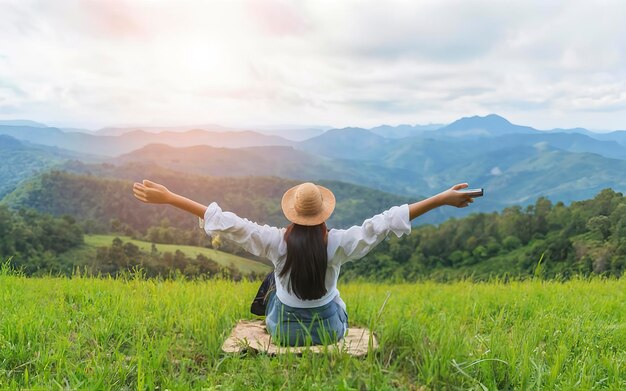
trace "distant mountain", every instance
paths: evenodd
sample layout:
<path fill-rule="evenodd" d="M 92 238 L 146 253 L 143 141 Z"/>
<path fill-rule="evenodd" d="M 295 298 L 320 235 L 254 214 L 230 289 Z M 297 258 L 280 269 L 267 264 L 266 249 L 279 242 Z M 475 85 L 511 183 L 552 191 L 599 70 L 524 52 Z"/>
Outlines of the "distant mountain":
<path fill-rule="evenodd" d="M 392 193 L 415 197 L 433 194 L 461 181 L 469 181 L 471 185 L 484 187 L 487 195 L 470 208 L 452 213 L 443 210 L 442 215 L 460 215 L 474 211 L 494 211 L 514 203 L 529 203 L 541 194 L 556 200 L 576 200 L 591 196 L 600 189 L 610 187 L 618 191 L 626 190 L 625 176 L 626 146 L 619 143 L 619 137 L 626 135 L 626 131 L 587 135 L 584 129 L 568 129 L 561 132 L 538 131 L 532 128 L 512 124 L 502 117 L 492 115 L 484 117 L 466 117 L 435 131 L 425 130 L 414 136 L 401 138 L 384 137 L 369 130 L 358 128 L 333 129 L 299 143 L 254 132 L 207 132 L 203 130 L 153 133 L 134 131 L 118 136 L 101 136 L 79 133 L 66 133 L 54 128 L 40 128 L 24 126 L 0 126 L 0 131 L 44 143 L 57 143 L 81 150 L 104 154 L 122 150 L 119 157 L 106 160 L 111 165 L 141 164 L 144 168 L 161 166 L 174 171 L 223 177 L 274 176 L 300 181 L 337 180 Z"/>
<path fill-rule="evenodd" d="M 162 145 L 152 145 L 110 161 L 116 164 L 136 162 L 149 165 L 158 165 L 178 171 L 220 176 L 261 176 L 270 175 L 301 180 L 317 181 L 321 179 L 339 180 L 394 193 L 417 197 L 437 193 L 456 183 L 467 181 L 473 186 L 485 187 L 486 196 L 469 209 L 458 212 L 444 209 L 443 215 L 462 215 L 472 211 L 495 211 L 511 204 L 529 203 L 542 194 L 556 200 L 572 201 L 591 196 L 601 189 L 610 187 L 619 191 L 626 190 L 626 160 L 613 159 L 586 152 L 570 152 L 556 147 L 551 142 L 532 140 L 521 143 L 516 139 L 522 135 L 511 134 L 498 139 L 455 141 L 435 139 L 407 139 L 390 149 L 379 148 L 380 156 L 366 160 L 327 158 L 286 147 L 259 147 L 239 149 L 223 149 L 204 146 L 177 149 Z M 567 141 L 568 136 L 587 138 L 583 135 L 545 134 L 531 137 L 555 138 L 564 145 L 572 147 Z M 363 147 L 360 152 L 368 152 L 371 148 Z M 366 141 L 370 140 L 371 134 L 364 134 Z M 356 139 L 354 145 L 362 145 Z"/>
<path fill-rule="evenodd" d="M 626 130 L 619 130 L 608 132 L 594 132 L 584 128 L 570 128 L 568 129 L 556 128 L 546 131 L 552 133 L 573 133 L 582 134 L 588 136 L 597 140 L 609 141 L 613 141 L 623 146 L 626 146 Z"/>
<path fill-rule="evenodd" d="M 275 176 L 294 179 L 314 181 L 320 179 L 345 181 L 401 194 L 420 195 L 419 191 L 427 186 L 415 174 L 412 170 L 379 166 L 373 163 L 342 159 L 332 159 L 305 152 L 286 146 L 255 147 L 234 149 L 200 146 L 176 148 L 160 144 L 153 144 L 110 160 L 113 164 L 122 164 L 138 162 L 156 165 L 178 171 L 206 175 L 226 177 L 237 176 Z"/>
<path fill-rule="evenodd" d="M 16 139 L 12 137 L 4 135 L 0 135 L 0 148 L 5 152 L 13 150 L 21 149 L 24 145 L 23 143 Z"/>
<path fill-rule="evenodd" d="M 98 130 L 95 134 L 102 136 L 119 136 L 128 133 L 139 131 L 154 133 L 168 132 L 183 133 L 193 130 L 200 130 L 210 132 L 242 132 L 246 130 L 235 128 L 231 128 L 213 124 L 205 125 L 181 126 L 156 127 L 152 126 L 148 127 L 144 126 L 128 127 L 109 127 Z M 247 130 L 269 136 L 277 136 L 290 141 L 302 141 L 321 134 L 326 130 L 318 128 L 278 127 L 280 128 L 263 128 L 252 130 Z"/>
<path fill-rule="evenodd" d="M 465 138 L 470 137 L 474 138 L 479 137 L 489 137 L 515 133 L 528 134 L 534 134 L 540 132 L 533 128 L 526 126 L 515 125 L 504 118 L 495 114 L 491 114 L 483 117 L 479 116 L 464 117 L 448 125 L 434 131 L 429 134 L 439 136 Z"/>
<path fill-rule="evenodd" d="M 487 206 L 491 201 L 501 205 L 529 202 L 541 194 L 556 200 L 577 200 L 592 196 L 603 188 L 611 187 L 619 191 L 626 190 L 626 177 L 620 172 L 626 172 L 625 150 L 614 142 L 598 141 L 580 134 L 549 134 L 529 135 L 511 134 L 499 137 L 475 140 L 456 141 L 432 139 L 428 140 L 416 139 L 394 150 L 377 163 L 389 167 L 398 167 L 412 170 L 435 190 L 451 183 L 467 180 L 473 185 L 485 187 L 492 194 L 483 200 L 487 211 L 495 209 Z"/>
<path fill-rule="evenodd" d="M 493 114 L 483 117 L 478 116 L 462 118 L 446 126 L 433 130 L 441 125 L 402 125 L 394 127 L 385 125 L 368 130 L 360 128 L 331 129 L 325 132 L 321 129 L 269 129 L 258 131 L 243 131 L 230 129 L 215 125 L 205 125 L 212 130 L 196 129 L 181 131 L 181 127 L 153 127 L 138 129 L 133 127 L 121 128 L 105 128 L 98 132 L 80 131 L 50 127 L 30 121 L 20 120 L 0 122 L 0 134 L 5 134 L 25 141 L 97 155 L 114 156 L 132 151 L 149 144 L 159 143 L 177 147 L 184 147 L 196 145 L 209 145 L 217 147 L 236 148 L 256 146 L 296 146 L 300 149 L 334 158 L 367 160 L 397 145 L 402 145 L 407 138 L 437 139 L 450 140 L 457 139 L 466 140 L 499 137 L 510 134 L 541 135 L 556 133 L 581 134 L 602 141 L 614 141 L 626 147 L 626 131 L 619 131 L 608 133 L 594 133 L 582 128 L 566 129 L 556 129 L 552 131 L 539 131 L 530 127 L 513 124 L 498 115 Z M 612 152 L 605 154 L 600 151 L 579 149 L 578 151 L 600 153 L 610 157 L 620 157 L 619 153 Z M 616 147 L 607 145 L 611 150 Z"/>
<path fill-rule="evenodd" d="M 402 125 L 394 126 L 384 125 L 376 127 L 369 129 L 371 132 L 386 138 L 402 138 L 411 137 L 419 135 L 423 132 L 436 130 L 445 126 L 446 125 L 440 124 L 431 124 L 427 125 Z"/>
<path fill-rule="evenodd" d="M 444 166 L 457 161 L 461 161 L 502 149 L 543 144 L 547 146 L 571 152 L 583 152 L 596 153 L 609 158 L 626 159 L 626 146 L 611 140 L 601 140 L 578 133 L 559 133 L 530 131 L 525 127 L 513 125 L 506 130 L 496 132 L 497 127 L 492 128 L 493 122 L 501 122 L 492 118 L 486 121 L 485 129 L 490 129 L 490 136 L 470 137 L 443 137 L 443 130 L 425 132 L 421 135 L 399 139 L 387 139 L 361 128 L 333 129 L 320 136 L 295 144 L 296 148 L 312 153 L 338 159 L 355 159 L 369 161 L 387 166 L 405 168 L 427 166 L 433 161 L 440 161 Z M 480 120 L 472 118 L 468 126 L 476 127 Z M 513 133 L 514 128 L 528 133 Z M 461 129 L 461 125 L 457 125 L 451 129 Z"/>
<path fill-rule="evenodd" d="M 134 131 L 118 136 L 100 136 L 78 132 L 64 132 L 57 128 L 44 128 L 25 126 L 0 126 L 0 133 L 22 140 L 49 146 L 55 146 L 88 154 L 114 156 L 128 152 L 152 143 L 162 143 L 178 147 L 198 145 L 208 145 L 233 148 L 256 146 L 279 145 L 290 145 L 294 142 L 275 136 L 270 136 L 250 131 L 224 132 L 211 132 L 200 130 L 192 130 L 180 133 L 176 132 L 167 132 L 153 133 L 142 131 Z"/>
<path fill-rule="evenodd" d="M 125 134 L 118 138 L 130 144 L 143 146 L 156 143 L 169 145 L 175 147 L 186 147 L 200 145 L 209 145 L 214 147 L 235 148 L 240 148 L 256 146 L 288 146 L 294 143 L 281 137 L 265 135 L 251 131 L 221 131 L 190 130 L 182 133 L 176 132 L 167 132 L 153 133 L 138 131 Z"/>
<path fill-rule="evenodd" d="M 30 144 L 5 135 L 0 135 L 0 198 L 15 188 L 24 180 L 32 176 L 45 171 L 65 161 L 85 157 L 74 152 L 63 150 L 56 148 Z"/>
<path fill-rule="evenodd" d="M 451 143 L 457 143 L 460 139 L 452 137 L 435 137 L 436 131 L 425 131 L 412 137 L 400 138 L 386 138 L 369 130 L 358 128 L 331 129 L 319 136 L 301 142 L 294 145 L 295 148 L 312 153 L 336 159 L 351 159 L 363 161 L 369 161 L 384 164 L 388 164 L 393 167 L 406 167 L 403 163 L 397 164 L 392 162 L 397 156 L 412 155 L 411 164 L 425 154 L 437 154 L 444 153 L 445 158 L 456 159 L 455 155 L 444 149 Z M 444 145 L 443 149 L 435 149 L 431 151 L 423 151 L 421 145 L 434 143 Z M 472 151 L 462 152 L 461 157 L 468 154 L 473 155 Z M 421 158 L 423 164 L 429 164 Z"/>
<path fill-rule="evenodd" d="M 390 155 L 394 156 L 397 161 L 399 158 L 412 160 L 416 153 L 415 149 L 424 148 L 427 144 L 432 150 L 431 155 L 441 153 L 444 161 L 454 161 L 459 156 L 475 156 L 489 154 L 502 150 L 509 150 L 517 148 L 530 147 L 536 148 L 540 147 L 551 148 L 571 152 L 595 153 L 608 158 L 626 159 L 626 148 L 614 141 L 602 141 L 578 133 L 537 133 L 535 134 L 506 134 L 501 136 L 475 139 L 429 139 L 417 138 L 404 140 L 405 155 L 399 154 L 399 150 L 391 151 Z M 449 148 L 448 152 L 444 148 Z"/>
<path fill-rule="evenodd" d="M 279 136 L 289 140 L 296 141 L 303 141 L 313 137 L 319 136 L 326 131 L 326 129 L 314 128 L 297 128 L 277 128 L 261 129 L 255 130 L 263 134 Z"/>
<path fill-rule="evenodd" d="M 626 178 L 623 174 L 626 170 L 626 160 L 608 159 L 595 154 L 585 153 L 571 153 L 555 150 L 549 151 L 540 151 L 536 154 L 511 166 L 504 172 L 498 175 L 493 175 L 488 185 L 491 191 L 501 193 L 503 204 L 526 204 L 533 201 L 538 195 L 544 195 L 555 201 L 571 202 L 593 197 L 602 189 L 609 188 L 622 192 L 626 191 Z"/>
<path fill-rule="evenodd" d="M 516 125 L 511 123 L 504 118 L 495 114 L 491 114 L 483 117 L 479 116 L 465 117 L 458 120 L 449 125 L 431 132 L 426 132 L 423 136 L 430 137 L 441 137 L 448 138 L 452 137 L 471 138 L 475 138 L 498 137 L 507 134 L 538 134 L 555 133 L 578 134 L 584 135 L 597 140 L 608 141 L 613 141 L 626 146 L 626 130 L 621 130 L 603 133 L 598 132 L 594 132 L 584 128 L 556 128 L 548 130 L 538 130 L 532 127 Z"/>
<path fill-rule="evenodd" d="M 475 141 L 475 145 L 491 149 L 496 149 L 514 146 L 532 146 L 542 143 L 558 149 L 570 152 L 579 152 L 594 153 L 609 158 L 626 159 L 626 146 L 609 139 L 602 140 L 579 133 L 540 133 L 527 135 L 519 134 L 511 134 L 484 140 Z"/>
<path fill-rule="evenodd" d="M 182 133 L 191 130 L 202 130 L 216 132 L 233 131 L 233 129 L 213 124 L 206 124 L 204 125 L 172 126 L 138 126 L 116 127 L 108 127 L 97 130 L 95 133 L 100 136 L 118 136 L 132 132 L 140 131 L 152 133 L 169 132 L 173 132 Z"/>
<path fill-rule="evenodd" d="M 587 136 L 593 137 L 598 134 L 598 133 L 590 131 L 586 129 L 578 127 L 579 128 L 556 128 L 548 130 L 545 132 L 558 133 L 576 133 L 583 134 Z"/>
<path fill-rule="evenodd" d="M 329 130 L 321 135 L 296 144 L 297 148 L 303 150 L 316 154 L 341 159 L 369 160 L 373 156 L 392 147 L 397 144 L 397 140 L 388 139 L 367 130 L 360 128 L 343 128 Z"/>
<path fill-rule="evenodd" d="M 67 127 L 58 128 L 58 129 L 66 133 L 81 133 L 94 134 L 95 132 L 89 129 L 81 128 Z"/>
<path fill-rule="evenodd" d="M 8 135 L 20 140 L 47 146 L 51 146 L 87 153 L 102 155 L 106 155 L 105 150 L 112 140 L 108 139 L 101 139 L 94 135 L 76 132 L 77 133 L 67 133 L 57 128 L 51 127 L 13 126 L 0 125 L 0 134 Z"/>
<path fill-rule="evenodd" d="M 26 126 L 42 128 L 48 127 L 47 125 L 35 121 L 27 120 L 21 120 L 17 119 L 19 120 L 0 120 L 0 126 Z"/>
<path fill-rule="evenodd" d="M 522 133 L 508 133 L 498 136 L 471 138 L 440 137 L 430 138 L 419 136 L 395 140 L 377 138 L 370 131 L 349 129 L 342 134 L 342 130 L 329 131 L 324 135 L 297 145 L 296 147 L 337 159 L 343 156 L 384 167 L 412 171 L 426 187 L 420 190 L 420 194 L 432 194 L 458 182 L 469 181 L 471 185 L 485 188 L 487 195 L 473 206 L 471 210 L 492 211 L 514 203 L 529 203 L 541 194 L 556 200 L 577 200 L 592 196 L 603 188 L 611 187 L 619 191 L 626 190 L 626 177 L 621 173 L 626 171 L 626 148 L 612 141 L 602 141 L 580 134 L 536 132 Z M 392 173 L 386 183 L 390 186 L 394 183 Z M 383 187 L 382 190 L 397 192 L 393 187 Z"/>
<path fill-rule="evenodd" d="M 607 140 L 614 141 L 620 144 L 621 145 L 626 146 L 626 130 L 617 130 L 619 131 L 615 131 L 606 133 L 594 133 L 591 137 L 601 140 Z"/>

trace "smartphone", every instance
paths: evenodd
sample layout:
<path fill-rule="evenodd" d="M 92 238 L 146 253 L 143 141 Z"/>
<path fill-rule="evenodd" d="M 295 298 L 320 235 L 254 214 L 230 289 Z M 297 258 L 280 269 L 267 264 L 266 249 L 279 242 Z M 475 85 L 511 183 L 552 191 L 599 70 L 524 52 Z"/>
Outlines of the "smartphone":
<path fill-rule="evenodd" d="M 483 188 L 479 188 L 471 189 L 467 188 L 469 189 L 465 189 L 457 190 L 460 192 L 471 196 L 472 197 L 482 197 L 484 194 L 484 190 Z"/>

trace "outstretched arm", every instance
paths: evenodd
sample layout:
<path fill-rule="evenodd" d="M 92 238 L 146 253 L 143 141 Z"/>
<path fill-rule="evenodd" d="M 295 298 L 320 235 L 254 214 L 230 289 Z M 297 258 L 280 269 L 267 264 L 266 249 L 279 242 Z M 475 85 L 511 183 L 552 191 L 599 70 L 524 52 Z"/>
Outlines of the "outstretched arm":
<path fill-rule="evenodd" d="M 412 204 L 393 207 L 382 213 L 364 221 L 361 226 L 354 226 L 346 230 L 335 230 L 336 239 L 333 244 L 336 248 L 331 249 L 338 262 L 342 263 L 363 257 L 377 245 L 391 232 L 399 237 L 412 231 L 410 221 L 431 210 L 444 205 L 463 207 L 467 206 L 474 201 L 470 196 L 458 191 L 469 186 L 465 183 L 454 185 L 449 189 L 434 196 Z M 342 250 L 335 253 L 336 249 Z"/>
<path fill-rule="evenodd" d="M 284 230 L 266 225 L 261 225 L 239 217 L 231 212 L 223 212 L 217 203 L 213 202 L 208 207 L 170 191 L 164 186 L 144 179 L 142 183 L 135 183 L 133 187 L 133 193 L 136 198 L 145 203 L 168 204 L 193 214 L 203 219 L 205 232 L 212 236 L 218 234 L 225 239 L 232 241 L 247 251 L 254 255 L 269 259 L 275 263 L 280 257 L 281 251 L 286 251 L 286 247 L 281 249 L 281 240 L 284 234 Z"/>
<path fill-rule="evenodd" d="M 409 205 L 409 218 L 412 220 L 421 215 L 431 210 L 441 206 L 448 205 L 461 208 L 466 207 L 473 202 L 473 198 L 468 195 L 457 191 L 468 187 L 468 183 L 462 183 L 454 186 L 447 190 L 436 195 L 415 203 Z"/>
<path fill-rule="evenodd" d="M 201 218 L 203 218 L 208 207 L 170 191 L 165 186 L 147 180 L 143 180 L 143 183 L 134 182 L 133 190 L 133 194 L 136 198 L 145 203 L 168 204 L 193 214 Z"/>

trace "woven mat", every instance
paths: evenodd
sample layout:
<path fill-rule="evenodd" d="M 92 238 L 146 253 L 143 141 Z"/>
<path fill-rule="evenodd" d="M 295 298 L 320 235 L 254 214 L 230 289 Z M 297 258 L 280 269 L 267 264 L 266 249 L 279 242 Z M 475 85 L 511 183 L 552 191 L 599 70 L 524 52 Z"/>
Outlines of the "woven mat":
<path fill-rule="evenodd" d="M 255 351 L 272 355 L 283 354 L 289 352 L 299 354 L 306 350 L 317 353 L 342 351 L 357 357 L 363 356 L 367 353 L 369 348 L 376 349 L 378 345 L 376 338 L 367 328 L 349 328 L 346 336 L 340 341 L 334 344 L 305 347 L 284 347 L 275 345 L 261 320 L 240 320 L 234 328 L 231 334 L 224 342 L 222 346 L 222 350 L 227 353 L 234 353 L 243 352 L 251 349 Z"/>

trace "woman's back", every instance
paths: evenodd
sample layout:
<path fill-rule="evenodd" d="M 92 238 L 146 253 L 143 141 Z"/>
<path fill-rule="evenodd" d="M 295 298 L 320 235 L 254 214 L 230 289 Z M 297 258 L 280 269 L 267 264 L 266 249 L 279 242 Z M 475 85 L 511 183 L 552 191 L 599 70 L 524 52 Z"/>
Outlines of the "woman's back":
<path fill-rule="evenodd" d="M 348 229 L 332 229 L 328 231 L 327 242 L 327 253 L 328 259 L 325 280 L 326 294 L 316 300 L 303 300 L 287 290 L 289 282 L 289 276 L 280 277 L 276 278 L 276 293 L 281 302 L 289 306 L 297 308 L 311 308 L 323 306 L 336 298 L 345 309 L 345 305 L 339 298 L 339 293 L 336 286 L 342 263 L 362 258 L 386 237 L 391 231 L 398 236 L 409 233 L 411 229 L 408 206 L 406 205 L 396 206 L 363 222 L 361 226 L 354 226 Z M 284 237 L 286 229 L 257 224 L 246 219 L 241 218 L 230 212 L 223 212 L 217 203 L 212 203 L 207 209 L 204 220 L 204 229 L 208 235 L 220 235 L 221 239 L 230 240 L 252 254 L 269 260 L 273 263 L 277 276 L 284 266 L 287 255 L 287 244 Z"/>

